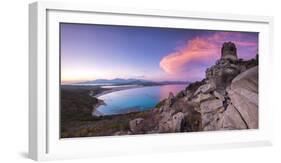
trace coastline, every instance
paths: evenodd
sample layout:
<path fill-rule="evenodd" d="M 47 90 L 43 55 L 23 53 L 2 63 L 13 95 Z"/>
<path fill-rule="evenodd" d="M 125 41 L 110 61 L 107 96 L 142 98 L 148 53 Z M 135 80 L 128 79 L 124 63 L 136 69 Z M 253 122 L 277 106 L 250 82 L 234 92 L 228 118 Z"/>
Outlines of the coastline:
<path fill-rule="evenodd" d="M 97 104 L 93 106 L 92 115 L 93 116 L 99 117 L 104 115 L 98 111 L 97 108 L 102 105 L 107 105 L 103 100 L 98 97 L 111 93 L 116 92 L 118 92 L 119 91 L 132 89 L 137 88 L 151 87 L 156 86 L 171 85 L 169 84 L 164 84 L 162 85 L 134 85 L 122 87 L 114 87 L 110 88 L 107 90 L 105 90 L 97 94 L 93 95 L 90 94 L 91 97 L 96 98 L 98 99 L 98 103 Z M 133 110 L 135 111 L 129 111 L 126 113 L 138 112 L 138 111 Z M 124 114 L 126 114 L 125 112 Z"/>
<path fill-rule="evenodd" d="M 138 85 L 134 85 L 132 86 L 122 87 L 118 87 L 112 88 L 108 90 L 106 90 L 102 92 L 92 96 L 92 97 L 96 97 L 97 98 L 103 95 L 115 92 L 129 89 L 138 88 L 146 87 L 148 86 Z"/>
<path fill-rule="evenodd" d="M 141 88 L 146 86 L 138 85 L 134 85 L 132 86 L 122 87 L 118 87 L 112 88 L 108 90 L 103 91 L 95 95 L 90 95 L 90 96 L 98 99 L 98 103 L 97 104 L 93 106 L 92 115 L 93 116 L 98 116 L 96 117 L 102 116 L 102 112 L 101 114 L 97 109 L 98 107 L 102 105 L 106 105 L 106 103 L 102 100 L 97 97 L 99 97 L 103 95 L 119 91 L 124 90 L 126 90 L 136 88 Z"/>
<path fill-rule="evenodd" d="M 150 87 L 157 86 L 173 85 L 188 85 L 186 84 L 160 84 L 156 85 L 135 85 L 123 87 L 116 87 L 110 88 L 94 95 L 90 95 L 93 97 L 97 98 L 103 95 L 119 91 L 131 89 L 136 88 Z"/>
<path fill-rule="evenodd" d="M 106 103 L 102 100 L 98 99 L 98 103 L 97 104 L 93 106 L 93 109 L 91 114 L 93 115 L 91 116 L 95 116 L 98 117 L 104 115 L 96 109 L 98 108 L 98 107 L 102 105 L 106 105 Z"/>
<path fill-rule="evenodd" d="M 152 109 L 140 111 L 136 108 L 131 108 L 124 112 L 120 114 L 106 115 L 98 111 L 97 107 L 98 108 L 102 105 L 106 105 L 105 101 L 102 100 L 100 96 L 114 92 L 124 90 L 136 88 L 152 87 L 156 86 L 171 85 L 169 84 L 163 84 L 159 85 L 135 85 L 119 87 L 105 87 L 79 86 L 67 86 L 62 88 L 63 102 L 63 106 L 61 111 L 63 116 L 61 120 L 61 137 L 64 138 L 80 137 L 103 136 L 108 136 L 113 135 L 122 131 L 127 131 L 130 127 L 129 122 L 132 120 L 140 117 L 148 119 L 151 119 L 155 113 Z"/>

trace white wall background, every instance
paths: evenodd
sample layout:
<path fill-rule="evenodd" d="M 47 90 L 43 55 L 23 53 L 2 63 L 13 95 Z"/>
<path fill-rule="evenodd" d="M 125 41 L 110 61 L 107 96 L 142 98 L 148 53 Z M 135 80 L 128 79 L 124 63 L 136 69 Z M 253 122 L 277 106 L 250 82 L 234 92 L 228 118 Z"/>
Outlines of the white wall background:
<path fill-rule="evenodd" d="M 272 96 L 267 98 L 275 98 L 275 127 L 275 131 L 274 135 L 275 139 L 274 146 L 270 147 L 248 148 L 216 150 L 200 151 L 191 151 L 179 153 L 139 155 L 93 159 L 71 160 L 65 162 L 143 162 L 217 162 L 226 162 L 230 163 L 245 162 L 281 162 L 281 107 L 279 104 L 279 100 L 281 89 L 281 56 L 278 49 L 281 42 L 281 13 L 280 9 L 281 5 L 278 0 L 254 0 L 256 1 L 237 0 L 157 0 L 91 0 L 97 2 L 97 4 L 129 7 L 131 6 L 141 8 L 165 9 L 212 12 L 242 14 L 261 15 L 274 16 L 275 20 L 274 43 L 274 51 L 276 56 L 275 68 L 272 72 L 272 80 L 274 80 L 276 87 L 276 92 L 272 92 Z M 0 127 L 0 162 L 32 162 L 27 158 L 28 122 L 28 3 L 33 2 L 29 0 L 2 0 L 0 4 L 0 77 Z M 80 4 L 85 1 L 79 0 Z"/>

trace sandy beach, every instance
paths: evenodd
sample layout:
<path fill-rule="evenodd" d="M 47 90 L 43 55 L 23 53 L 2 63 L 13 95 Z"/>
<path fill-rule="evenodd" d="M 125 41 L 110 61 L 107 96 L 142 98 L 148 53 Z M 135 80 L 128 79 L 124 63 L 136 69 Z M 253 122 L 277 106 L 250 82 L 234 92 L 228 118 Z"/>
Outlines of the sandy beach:
<path fill-rule="evenodd" d="M 109 90 L 106 90 L 93 96 L 94 97 L 98 98 L 99 97 L 106 94 L 118 91 L 130 89 L 137 88 L 145 87 L 141 85 L 133 85 L 131 86 L 118 87 L 114 87 Z"/>

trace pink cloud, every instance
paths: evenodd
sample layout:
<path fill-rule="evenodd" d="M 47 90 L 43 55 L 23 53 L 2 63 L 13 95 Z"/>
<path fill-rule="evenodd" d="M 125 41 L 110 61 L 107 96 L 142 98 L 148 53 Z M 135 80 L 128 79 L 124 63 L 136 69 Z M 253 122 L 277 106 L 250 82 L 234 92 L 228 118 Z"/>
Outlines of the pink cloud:
<path fill-rule="evenodd" d="M 181 75 L 188 75 L 195 76 L 195 74 L 193 75 L 192 72 L 198 72 L 198 67 L 193 63 L 208 63 L 213 62 L 220 57 L 220 50 L 222 43 L 227 41 L 231 41 L 235 43 L 238 49 L 241 47 L 249 47 L 253 48 L 257 47 L 257 41 L 253 40 L 250 38 L 246 38 L 244 34 L 239 32 L 240 33 L 234 32 L 217 32 L 213 34 L 208 36 L 195 37 L 191 40 L 189 40 L 183 48 L 178 49 L 162 58 L 160 62 L 160 66 L 166 73 L 176 75 L 176 74 Z"/>
<path fill-rule="evenodd" d="M 173 74 L 179 72 L 183 66 L 194 60 L 199 60 L 208 58 L 212 56 L 216 53 L 218 49 L 215 45 L 204 39 L 199 37 L 197 37 L 192 40 L 188 41 L 187 45 L 184 48 L 170 54 L 169 54 L 163 58 L 160 62 L 160 66 L 165 72 Z"/>

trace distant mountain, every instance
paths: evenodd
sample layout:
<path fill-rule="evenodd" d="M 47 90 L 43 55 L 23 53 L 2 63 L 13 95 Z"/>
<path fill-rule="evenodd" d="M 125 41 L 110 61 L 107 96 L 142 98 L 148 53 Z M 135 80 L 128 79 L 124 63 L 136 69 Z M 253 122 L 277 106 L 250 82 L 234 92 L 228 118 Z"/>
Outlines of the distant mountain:
<path fill-rule="evenodd" d="M 139 79 L 128 79 L 117 78 L 113 79 L 110 79 L 112 80 L 106 79 L 100 79 L 89 81 L 77 83 L 75 84 L 85 84 L 102 85 L 157 85 L 174 84 L 187 84 L 190 82 L 184 81 L 159 81 L 159 82 L 147 80 Z"/>

